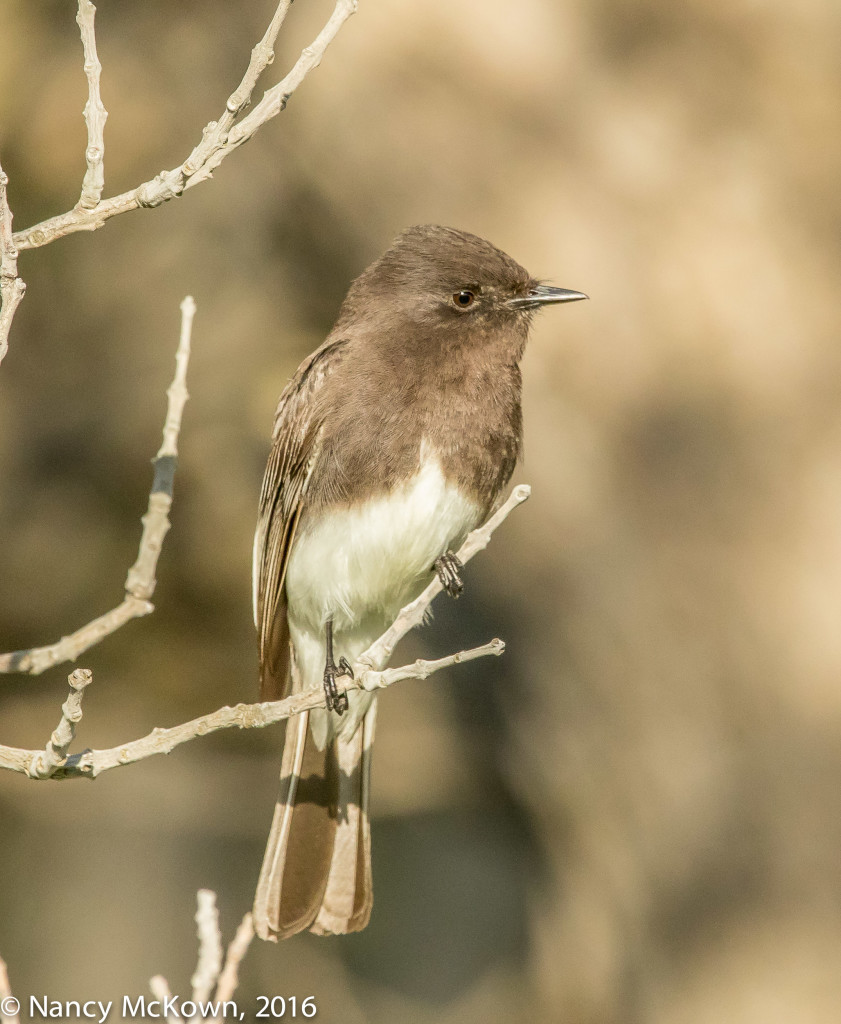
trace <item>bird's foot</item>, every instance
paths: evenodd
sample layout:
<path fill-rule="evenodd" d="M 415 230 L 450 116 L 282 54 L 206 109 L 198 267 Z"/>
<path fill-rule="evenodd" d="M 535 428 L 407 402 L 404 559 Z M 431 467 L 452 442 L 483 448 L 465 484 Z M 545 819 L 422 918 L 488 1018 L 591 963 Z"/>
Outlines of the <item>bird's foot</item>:
<path fill-rule="evenodd" d="M 457 599 L 463 591 L 464 585 L 460 572 L 463 568 L 463 564 L 452 551 L 448 551 L 434 561 L 433 568 L 437 574 L 446 593 L 453 599 Z"/>
<path fill-rule="evenodd" d="M 336 684 L 336 678 L 343 675 L 354 678 L 352 669 L 346 658 L 340 657 L 338 665 L 329 661 L 325 667 L 323 682 L 327 711 L 334 710 L 340 717 L 349 707 L 349 700 L 346 693 L 339 693 Z"/>

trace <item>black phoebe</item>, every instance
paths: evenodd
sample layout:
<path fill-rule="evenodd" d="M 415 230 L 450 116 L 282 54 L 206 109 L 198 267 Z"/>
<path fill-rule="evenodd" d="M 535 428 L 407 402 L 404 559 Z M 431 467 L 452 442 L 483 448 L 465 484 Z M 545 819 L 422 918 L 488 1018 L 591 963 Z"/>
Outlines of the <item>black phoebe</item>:
<path fill-rule="evenodd" d="M 469 532 L 487 519 L 512 473 L 521 448 L 521 360 L 534 311 L 543 305 L 587 298 L 581 293 L 542 285 L 502 251 L 477 236 L 437 225 L 408 228 L 351 286 L 326 342 L 303 362 L 280 397 L 274 423 L 272 448 L 263 482 L 254 549 L 255 620 L 259 632 L 261 700 L 278 700 L 290 692 L 325 686 L 326 708 L 301 714 L 288 722 L 281 769 L 281 788 L 255 898 L 254 923 L 258 936 L 276 941 L 307 928 L 321 935 L 364 929 L 372 909 L 372 888 L 368 807 L 377 696 L 359 690 L 339 696 L 334 682 L 438 572 L 451 597 L 461 592 L 460 565 L 454 554 Z"/>

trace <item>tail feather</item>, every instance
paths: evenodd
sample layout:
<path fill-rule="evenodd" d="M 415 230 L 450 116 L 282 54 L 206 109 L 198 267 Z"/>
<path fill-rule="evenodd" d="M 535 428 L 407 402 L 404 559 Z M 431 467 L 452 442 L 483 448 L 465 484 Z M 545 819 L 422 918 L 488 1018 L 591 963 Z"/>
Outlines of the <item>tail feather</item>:
<path fill-rule="evenodd" d="M 371 843 L 369 805 L 371 756 L 376 717 L 376 701 L 373 701 L 360 726 L 349 740 L 339 738 L 335 741 L 339 756 L 339 806 L 341 810 L 335 836 L 334 851 L 321 908 L 311 930 L 318 934 L 340 934 L 364 929 L 369 920 L 373 902 L 371 866 Z"/>
<path fill-rule="evenodd" d="M 254 911 L 255 930 L 261 938 L 276 941 L 308 928 L 320 934 L 349 932 L 364 928 L 371 914 L 372 898 L 369 815 L 370 765 L 376 709 L 375 700 L 361 725 L 351 736 L 335 736 L 320 750 L 309 727 L 308 712 L 295 717 L 287 727 L 281 771 L 281 786 L 255 898 Z"/>

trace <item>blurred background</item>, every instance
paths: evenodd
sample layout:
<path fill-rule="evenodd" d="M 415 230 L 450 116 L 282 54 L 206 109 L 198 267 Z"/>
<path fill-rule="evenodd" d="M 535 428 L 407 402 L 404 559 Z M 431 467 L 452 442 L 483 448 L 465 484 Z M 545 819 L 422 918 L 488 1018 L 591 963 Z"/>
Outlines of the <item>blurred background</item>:
<path fill-rule="evenodd" d="M 353 938 L 298 937 L 278 947 L 255 943 L 243 966 L 240 1003 L 254 1008 L 256 995 L 316 996 L 319 1022 L 390 1024 L 533 1022 L 576 1024 L 820 1024 L 839 1020 L 841 941 L 841 247 L 841 9 L 829 0 L 590 0 L 365 1 L 283 113 L 183 199 L 22 254 L 19 269 L 28 286 L 0 374 L 0 650 L 51 642 L 119 602 L 126 570 L 135 557 L 186 292 L 199 303 L 171 531 L 159 564 L 155 611 L 82 657 L 93 672 L 78 746 L 111 746 L 230 703 L 256 699 L 256 655 L 250 607 L 250 546 L 275 399 L 301 359 L 324 339 L 348 284 L 406 224 L 440 221 L 488 237 L 536 274 L 593 298 L 541 316 L 524 362 L 526 458 L 517 475 L 534 493 L 468 570 L 465 598 L 437 606 L 435 622 L 403 644 L 396 662 L 504 637 L 507 655 L 395 687 L 382 697 L 373 782 L 375 909 L 369 929 Z M 195 961 L 194 891 L 217 889 L 226 940 L 250 905 L 275 796 L 282 734 L 275 729 L 216 735 L 95 781 L 40 785 L 10 774 L 0 777 L 0 944 L 18 997 L 119 1000 L 159 971 L 185 996 Z M 182 161 L 238 82 L 274 2 L 100 0 L 97 23 L 106 127 L 106 196 L 121 192 Z M 86 87 L 73 1 L 7 0 L 0 9 L 0 148 L 17 229 L 72 207 L 84 173 Z M 40 677 L 0 680 L 0 743 L 41 748 L 57 722 L 69 665 Z M 262 87 L 277 81 L 330 14 L 327 0 L 298 0 Z"/>

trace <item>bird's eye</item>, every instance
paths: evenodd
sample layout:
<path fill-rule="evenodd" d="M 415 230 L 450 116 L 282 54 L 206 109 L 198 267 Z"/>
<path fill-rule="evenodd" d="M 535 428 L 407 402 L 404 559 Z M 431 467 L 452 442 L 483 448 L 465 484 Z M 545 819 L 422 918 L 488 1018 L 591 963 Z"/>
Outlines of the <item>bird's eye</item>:
<path fill-rule="evenodd" d="M 464 309 L 468 308 L 474 304 L 476 299 L 476 295 L 472 290 L 464 289 L 453 294 L 452 299 L 453 303 L 459 308 Z"/>

